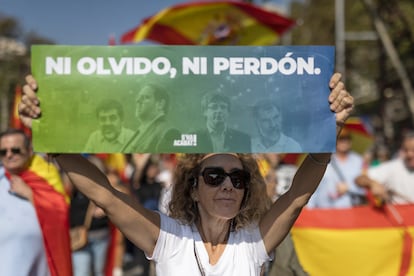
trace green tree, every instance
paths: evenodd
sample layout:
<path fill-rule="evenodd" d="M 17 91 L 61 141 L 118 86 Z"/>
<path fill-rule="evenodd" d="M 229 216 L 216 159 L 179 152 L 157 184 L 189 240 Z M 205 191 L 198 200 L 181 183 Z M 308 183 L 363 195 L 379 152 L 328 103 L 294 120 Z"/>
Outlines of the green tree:
<path fill-rule="evenodd" d="M 21 31 L 18 23 L 15 19 L 7 17 L 0 17 L 0 95 L 1 99 L 0 114 L 0 129 L 3 130 L 8 127 L 10 109 L 13 97 L 12 90 L 13 92 L 13 84 L 16 84 L 21 76 L 20 72 L 23 64 L 25 64 L 26 56 L 25 58 L 26 50 L 25 45 L 17 40 L 18 36 Z"/>
<path fill-rule="evenodd" d="M 32 44 L 51 44 L 53 42 L 34 33 L 25 34 L 17 20 L 13 18 L 0 15 L 0 99 L 0 131 L 6 129 L 9 125 L 11 110 L 14 98 L 15 88 L 23 82 L 25 75 L 30 71 L 30 53 L 29 49 Z"/>
<path fill-rule="evenodd" d="M 408 101 L 400 75 L 390 57 L 389 53 L 384 46 L 374 22 L 373 12 L 377 15 L 376 19 L 381 21 L 385 27 L 386 33 L 396 50 L 398 58 L 407 72 L 412 72 L 414 64 L 414 51 L 413 42 L 414 18 L 410 15 L 414 14 L 414 0 L 344 0 L 345 8 L 345 31 L 347 35 L 362 35 L 368 32 L 377 34 L 377 40 L 357 40 L 347 39 L 345 45 L 346 70 L 345 74 L 347 87 L 353 94 L 356 100 L 356 114 L 369 116 L 375 124 L 374 126 L 377 133 L 392 141 L 398 140 L 402 128 L 413 127 L 413 116 L 408 105 Z M 292 17 L 296 19 L 298 23 L 291 33 L 291 43 L 299 45 L 316 45 L 320 44 L 335 45 L 335 1 L 329 0 L 308 0 L 301 3 L 295 3 L 292 7 Z M 370 7 L 374 10 L 368 9 L 366 2 L 371 3 Z M 413 83 L 413 77 L 411 73 L 409 82 Z"/>

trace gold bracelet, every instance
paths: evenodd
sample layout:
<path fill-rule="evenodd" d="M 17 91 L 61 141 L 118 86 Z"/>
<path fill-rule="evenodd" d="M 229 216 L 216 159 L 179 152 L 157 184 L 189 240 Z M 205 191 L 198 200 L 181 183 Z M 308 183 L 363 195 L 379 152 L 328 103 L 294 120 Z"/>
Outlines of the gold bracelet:
<path fill-rule="evenodd" d="M 326 166 L 330 163 L 331 159 L 330 158 L 326 161 L 328 162 L 323 162 L 319 160 L 318 160 L 313 156 L 314 155 L 310 153 L 308 154 L 313 163 L 318 164 L 316 165 Z"/>

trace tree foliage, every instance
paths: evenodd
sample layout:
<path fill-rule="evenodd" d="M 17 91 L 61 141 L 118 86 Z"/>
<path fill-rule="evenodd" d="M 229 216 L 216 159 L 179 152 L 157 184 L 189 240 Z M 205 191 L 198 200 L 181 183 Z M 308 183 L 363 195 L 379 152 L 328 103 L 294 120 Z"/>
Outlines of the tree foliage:
<path fill-rule="evenodd" d="M 23 31 L 19 23 L 15 18 L 4 16 L 0 14 L 0 96 L 1 100 L 0 109 L 0 131 L 6 129 L 9 123 L 9 117 L 11 114 L 11 108 L 13 103 L 15 90 L 17 85 L 21 85 L 25 75 L 30 71 L 30 46 L 33 44 L 53 44 L 51 40 L 42 37 L 33 32 L 26 34 Z"/>
<path fill-rule="evenodd" d="M 404 93 L 401 80 L 380 39 L 368 40 L 352 40 L 347 38 L 345 43 L 346 75 L 347 88 L 353 93 L 356 100 L 356 114 L 369 116 L 375 124 L 376 131 L 393 141 L 398 140 L 398 136 L 403 128 L 413 127 L 412 115 L 407 105 L 407 99 Z M 414 41 L 413 37 L 414 27 L 414 1 L 410 0 L 344 0 L 345 30 L 346 34 L 363 34 L 367 32 L 378 33 L 373 23 L 373 16 L 364 3 L 368 1 L 374 8 L 374 12 L 378 15 L 377 19 L 383 23 L 387 30 L 386 34 L 391 40 L 393 45 L 397 51 L 399 59 L 407 72 L 414 70 Z M 301 45 L 316 45 L 320 44 L 335 45 L 335 5 L 337 1 L 329 0 L 308 0 L 301 3 L 295 3 L 292 8 L 292 17 L 297 19 L 298 24 L 291 34 L 291 43 Z M 414 84 L 414 74 L 409 74 L 410 81 Z"/>

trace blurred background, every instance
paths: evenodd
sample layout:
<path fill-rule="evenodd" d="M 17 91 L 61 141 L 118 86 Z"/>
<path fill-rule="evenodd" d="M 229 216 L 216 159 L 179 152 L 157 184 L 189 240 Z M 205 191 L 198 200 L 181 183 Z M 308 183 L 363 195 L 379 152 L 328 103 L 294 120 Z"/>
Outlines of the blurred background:
<path fill-rule="evenodd" d="M 356 99 L 356 114 L 377 144 L 386 144 L 393 151 L 398 147 L 401 134 L 404 130 L 413 126 L 414 115 L 413 82 L 414 57 L 413 37 L 414 23 L 414 2 L 410 0 L 289 0 L 268 1 L 262 0 L 241 1 L 248 2 L 260 8 L 266 9 L 293 20 L 294 24 L 279 34 L 278 40 L 273 43 L 283 45 L 335 45 L 337 50 L 336 71 L 343 73 L 348 89 Z M 13 104 L 16 90 L 23 81 L 25 76 L 30 70 L 30 45 L 37 44 L 100 45 L 125 43 L 145 44 L 158 42 L 147 39 L 125 41 L 125 35 L 143 23 L 145 19 L 154 15 L 168 7 L 197 1 L 162 0 L 158 1 L 138 1 L 126 0 L 118 2 L 112 1 L 73 1 L 60 3 L 50 0 L 37 1 L 21 0 L 2 1 L 0 11 L 0 130 L 4 130 L 10 125 L 13 118 Z M 193 16 L 188 22 L 180 23 L 183 31 L 192 25 L 191 20 L 197 20 L 197 16 Z"/>
<path fill-rule="evenodd" d="M 352 137 L 352 149 L 364 158 L 365 167 L 374 166 L 397 155 L 403 133 L 414 126 L 414 93 L 413 89 L 414 73 L 414 0 L 276 0 L 226 1 L 209 9 L 204 9 L 211 1 L 156 0 L 150 1 L 125 0 L 119 1 L 75 0 L 69 1 L 39 0 L 0 0 L 0 131 L 13 127 L 21 127 L 16 111 L 16 103 L 19 99 L 25 74 L 30 73 L 30 46 L 36 44 L 96 45 L 188 44 L 203 45 L 336 45 L 336 71 L 342 73 L 348 89 L 356 100 L 355 115 L 348 120 L 346 127 Z M 311 275 L 397 275 L 394 271 L 411 268 L 411 274 L 398 273 L 401 275 L 413 275 L 414 268 L 407 260 L 413 263 L 412 238 L 406 239 L 410 235 L 401 235 L 397 226 L 394 230 L 398 232 L 366 231 L 363 226 L 360 232 L 350 231 L 342 225 L 334 236 L 328 232 L 344 222 L 352 224 L 349 229 L 360 228 L 360 222 L 382 221 L 380 225 L 390 227 L 389 216 L 407 224 L 412 235 L 412 218 L 413 206 L 402 209 L 391 208 L 392 214 L 384 217 L 377 205 L 340 210 L 316 210 L 306 211 L 294 228 L 293 237 L 298 248 L 298 254 L 305 268 L 311 272 L 323 270 L 325 274 L 315 273 Z M 178 157 L 174 155 L 103 155 L 98 157 L 104 161 L 108 171 L 115 174 L 122 186 L 138 197 L 148 189 L 158 196 L 160 211 L 166 212 L 165 203 L 171 190 L 171 172 Z M 287 190 L 298 165 L 304 155 L 298 154 L 277 155 L 271 154 L 260 159 L 261 168 L 269 172 L 277 172 L 269 182 L 272 199 Z M 125 247 L 125 255 L 120 254 L 120 262 L 124 274 L 106 274 L 111 275 L 153 275 L 153 266 L 127 241 Z M 315 225 L 329 228 L 326 235 L 315 230 Z"/>

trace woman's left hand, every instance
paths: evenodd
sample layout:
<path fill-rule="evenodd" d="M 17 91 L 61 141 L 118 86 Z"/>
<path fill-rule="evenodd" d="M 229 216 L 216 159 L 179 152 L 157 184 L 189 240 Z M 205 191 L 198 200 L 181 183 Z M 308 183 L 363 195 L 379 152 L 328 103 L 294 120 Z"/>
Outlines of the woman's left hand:
<path fill-rule="evenodd" d="M 354 99 L 349 93 L 346 89 L 344 84 L 341 80 L 341 73 L 335 73 L 331 78 L 329 85 L 331 90 L 331 92 L 328 99 L 330 104 L 330 108 L 336 115 L 336 123 L 339 128 L 341 128 L 352 113 L 354 105 Z"/>

